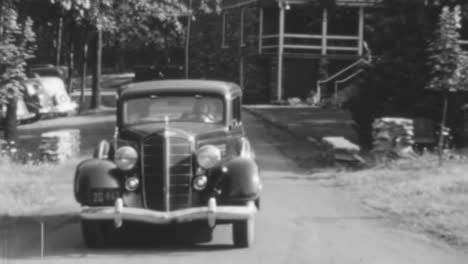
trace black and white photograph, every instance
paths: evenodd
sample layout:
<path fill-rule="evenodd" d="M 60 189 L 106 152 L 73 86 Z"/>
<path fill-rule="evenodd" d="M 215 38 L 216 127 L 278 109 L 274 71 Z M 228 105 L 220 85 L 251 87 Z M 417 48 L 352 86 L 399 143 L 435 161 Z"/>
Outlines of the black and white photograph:
<path fill-rule="evenodd" d="M 0 264 L 21 263 L 93 264 L 168 263 L 216 264 L 220 263 L 311 264 L 468 264 L 468 0 L 0 0 Z"/>

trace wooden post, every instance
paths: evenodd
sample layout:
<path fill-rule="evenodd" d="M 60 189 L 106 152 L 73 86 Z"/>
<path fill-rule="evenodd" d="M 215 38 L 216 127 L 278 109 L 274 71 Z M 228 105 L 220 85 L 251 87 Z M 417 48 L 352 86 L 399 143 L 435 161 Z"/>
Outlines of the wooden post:
<path fill-rule="evenodd" d="M 259 22 L 258 45 L 258 53 L 261 54 L 262 54 L 263 36 L 263 26 L 264 14 L 263 9 L 264 8 L 260 7 L 259 14 Z"/>
<path fill-rule="evenodd" d="M 63 24 L 63 17 L 60 17 L 59 20 L 57 32 L 57 38 L 56 57 L 56 66 L 60 66 L 61 55 L 62 43 Z"/>
<path fill-rule="evenodd" d="M 322 55 L 326 55 L 327 53 L 327 44 L 328 26 L 328 12 L 327 8 L 325 8 L 323 9 L 322 20 L 322 40 L 321 44 L 322 48 Z"/>
<path fill-rule="evenodd" d="M 185 78 L 188 79 L 189 77 L 189 55 L 190 40 L 191 32 L 192 12 L 192 0 L 189 0 L 189 13 L 187 17 L 187 24 L 185 42 L 185 70 Z"/>
<path fill-rule="evenodd" d="M 278 63 L 277 84 L 277 100 L 281 100 L 283 96 L 282 86 L 283 82 L 283 63 L 284 41 L 284 36 L 285 14 L 285 9 L 282 1 L 280 1 L 279 4 L 279 29 L 278 50 Z"/>
<path fill-rule="evenodd" d="M 358 34 L 359 38 L 358 43 L 358 55 L 361 56 L 362 56 L 363 52 L 364 38 L 364 7 L 360 6 L 362 7 L 359 7 L 359 23 Z"/>

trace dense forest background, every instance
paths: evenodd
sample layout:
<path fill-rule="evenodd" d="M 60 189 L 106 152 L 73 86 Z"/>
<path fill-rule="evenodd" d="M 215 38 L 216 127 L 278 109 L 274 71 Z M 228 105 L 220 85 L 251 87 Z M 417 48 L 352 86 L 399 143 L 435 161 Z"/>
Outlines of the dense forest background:
<path fill-rule="evenodd" d="M 239 82 L 239 61 L 243 59 L 245 67 L 244 86 L 268 89 L 265 79 L 265 58 L 257 56 L 258 8 L 254 4 L 245 10 L 245 44 L 240 46 L 240 10 L 232 10 L 227 17 L 226 36 L 226 47 L 221 48 L 221 30 L 220 1 L 212 0 L 175 1 L 137 0 L 120 1 L 116 0 L 0 0 L 1 35 L 0 48 L 3 57 L 0 61 L 1 98 L 4 102 L 8 96 L 8 83 L 24 78 L 24 69 L 29 64 L 56 64 L 69 66 L 72 76 L 81 76 L 83 62 L 87 64 L 93 75 L 98 78 L 100 73 L 132 71 L 136 65 L 158 65 L 173 64 L 184 65 L 184 44 L 189 34 L 190 77 L 220 79 Z M 376 117 L 387 115 L 417 117 L 426 117 L 438 122 L 441 118 L 442 98 L 446 93 L 449 100 L 447 124 L 459 131 L 463 123 L 462 107 L 467 101 L 467 96 L 463 91 L 466 86 L 463 78 L 457 81 L 456 92 L 447 93 L 442 89 L 428 89 L 433 79 L 444 74 L 436 67 L 441 67 L 449 72 L 464 73 L 464 62 L 458 60 L 464 56 L 457 39 L 468 39 L 468 2 L 459 0 L 383 0 L 379 6 L 367 10 L 365 36 L 373 55 L 373 63 L 365 67 L 365 73 L 355 83 L 357 90 L 345 106 L 353 112 L 361 131 L 370 131 L 371 121 Z M 458 16 L 461 20 L 460 25 L 452 25 L 455 34 L 448 34 L 448 42 L 439 43 L 445 38 L 440 33 L 442 17 L 444 7 L 451 11 L 450 16 Z M 329 8 L 334 8 L 334 0 L 318 1 Z M 9 28 L 14 28 L 10 38 L 4 37 Z M 191 32 L 187 34 L 188 19 L 191 19 Z M 453 57 L 443 55 L 451 49 Z M 84 54 L 84 46 L 89 46 L 89 52 Z M 458 5 L 460 13 L 453 12 Z M 452 47 L 443 43 L 456 43 Z M 438 41 L 440 49 L 434 48 Z M 93 106 L 98 107 L 99 101 Z"/>

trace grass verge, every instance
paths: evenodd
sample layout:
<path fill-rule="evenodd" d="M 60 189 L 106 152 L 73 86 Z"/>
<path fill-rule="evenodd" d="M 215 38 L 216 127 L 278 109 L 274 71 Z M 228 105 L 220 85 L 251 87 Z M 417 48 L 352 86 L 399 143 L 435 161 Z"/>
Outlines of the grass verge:
<path fill-rule="evenodd" d="M 0 165 L 0 190 L 0 217 L 16 217 L 40 213 L 44 206 L 54 201 L 52 189 L 52 173 L 54 165 L 45 164 L 39 165 L 27 165 L 11 163 L 7 158 L 0 158 Z"/>
<path fill-rule="evenodd" d="M 6 158 L 1 157 L 0 162 L 0 220 L 4 220 L 25 217 L 41 217 L 53 210 L 72 207 L 75 203 L 70 185 L 73 177 L 74 170 L 80 159 L 75 159 L 69 160 L 61 164 L 47 163 L 36 165 L 32 165 L 13 163 Z"/>
<path fill-rule="evenodd" d="M 428 154 L 412 161 L 400 161 L 389 165 L 356 172 L 341 172 L 336 175 L 337 185 L 349 185 L 360 194 L 363 202 L 370 207 L 383 211 L 395 216 L 412 229 L 419 232 L 424 232 L 443 239 L 453 245 L 464 247 L 468 247 L 468 164 L 458 161 L 446 161 L 443 166 L 438 167 L 437 156 Z"/>

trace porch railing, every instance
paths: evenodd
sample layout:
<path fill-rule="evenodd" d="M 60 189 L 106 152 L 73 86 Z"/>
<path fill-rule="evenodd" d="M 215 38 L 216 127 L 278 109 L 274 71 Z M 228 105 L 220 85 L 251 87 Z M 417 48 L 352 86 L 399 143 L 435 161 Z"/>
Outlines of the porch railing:
<path fill-rule="evenodd" d="M 284 36 L 284 44 L 283 46 L 284 52 L 291 52 L 312 53 L 315 51 L 319 52 L 323 55 L 327 55 L 330 51 L 339 52 L 351 52 L 357 55 L 361 52 L 359 38 L 358 36 L 340 35 L 326 35 L 326 36 L 314 34 L 298 34 L 286 33 Z M 279 34 L 271 34 L 267 35 L 262 35 L 259 49 L 260 53 L 268 51 L 273 51 L 279 48 Z"/>

